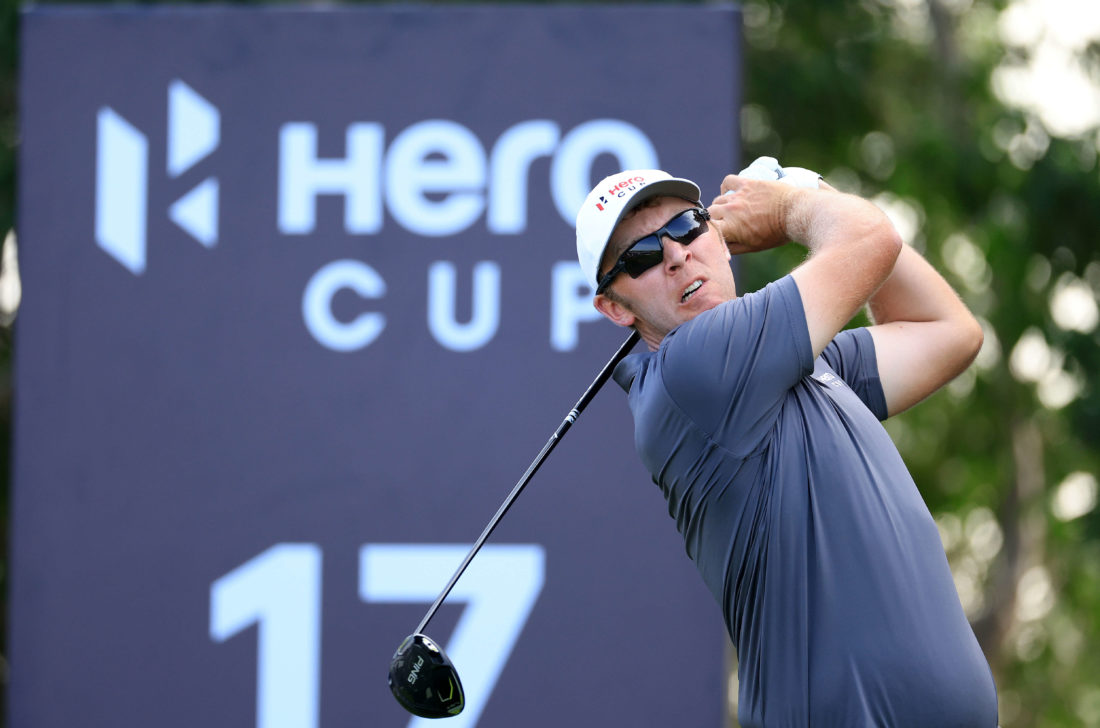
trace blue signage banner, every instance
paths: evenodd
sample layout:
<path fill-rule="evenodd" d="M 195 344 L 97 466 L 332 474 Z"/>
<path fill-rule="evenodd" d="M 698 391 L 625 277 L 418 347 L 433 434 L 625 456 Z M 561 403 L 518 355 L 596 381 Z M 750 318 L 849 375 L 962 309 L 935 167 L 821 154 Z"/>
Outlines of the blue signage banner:
<path fill-rule="evenodd" d="M 22 18 L 19 234 L 24 295 L 17 333 L 9 716 L 10 728 L 253 726 L 260 728 L 427 725 L 401 710 L 385 686 L 389 662 L 523 471 L 627 333 L 597 318 L 575 259 L 572 220 L 591 183 L 622 167 L 657 167 L 716 186 L 738 159 L 740 16 L 733 6 L 254 8 L 83 8 L 32 8 Z M 543 467 L 425 631 L 445 646 L 466 686 L 467 706 L 448 726 L 672 725 L 721 726 L 724 720 L 724 632 L 719 612 L 688 559 L 659 492 L 637 461 L 625 397 L 612 382 L 596 399 Z"/>

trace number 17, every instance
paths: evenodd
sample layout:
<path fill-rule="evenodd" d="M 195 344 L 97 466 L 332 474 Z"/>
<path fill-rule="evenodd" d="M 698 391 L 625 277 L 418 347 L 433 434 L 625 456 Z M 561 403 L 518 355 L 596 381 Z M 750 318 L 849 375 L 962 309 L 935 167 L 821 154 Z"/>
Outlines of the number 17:
<path fill-rule="evenodd" d="M 210 638 L 221 643 L 254 624 L 259 625 L 256 692 L 256 728 L 319 728 L 321 575 L 322 551 L 315 543 L 282 543 L 271 547 L 213 582 L 210 591 Z M 544 583 L 545 550 L 538 544 L 485 545 L 454 588 L 448 599 L 468 603 L 445 649 L 462 677 L 468 699 L 463 713 L 448 721 L 448 728 L 472 728 L 477 722 Z M 468 551 L 468 546 L 444 544 L 367 544 L 360 548 L 359 595 L 367 603 L 431 603 Z M 425 728 L 433 722 L 413 717 L 407 728 Z M 397 634 L 394 647 L 404 637 Z M 377 658 L 385 663 L 390 654 Z"/>

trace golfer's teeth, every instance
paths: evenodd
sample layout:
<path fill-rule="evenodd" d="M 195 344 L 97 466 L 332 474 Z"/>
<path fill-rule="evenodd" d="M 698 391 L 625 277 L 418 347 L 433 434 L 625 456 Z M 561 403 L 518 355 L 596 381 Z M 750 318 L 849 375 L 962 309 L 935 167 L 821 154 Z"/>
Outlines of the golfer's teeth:
<path fill-rule="evenodd" d="M 702 281 L 697 280 L 686 288 L 684 292 L 681 297 L 681 302 L 686 301 L 689 296 L 693 293 L 702 285 Z"/>

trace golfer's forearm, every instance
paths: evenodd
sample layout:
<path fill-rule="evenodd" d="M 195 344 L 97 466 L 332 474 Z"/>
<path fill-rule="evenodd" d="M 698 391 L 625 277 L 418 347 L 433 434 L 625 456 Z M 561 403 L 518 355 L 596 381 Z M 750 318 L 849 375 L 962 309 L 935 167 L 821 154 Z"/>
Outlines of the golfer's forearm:
<path fill-rule="evenodd" d="M 921 322 L 939 321 L 953 322 L 962 327 L 981 330 L 976 320 L 952 288 L 934 268 L 918 253 L 909 246 L 903 246 L 892 273 L 868 302 L 871 316 L 876 325 L 898 321 Z"/>
<path fill-rule="evenodd" d="M 805 245 L 813 256 L 825 254 L 844 256 L 855 266 L 880 267 L 883 277 L 888 274 L 902 246 L 900 238 L 888 217 L 874 204 L 857 196 L 829 191 L 806 191 L 802 194 L 791 196 L 784 222 L 786 232 L 791 240 Z"/>
<path fill-rule="evenodd" d="M 874 341 L 879 374 L 890 415 L 903 411 L 921 401 L 963 371 L 976 357 L 983 342 L 983 332 L 978 322 L 940 274 L 913 249 L 905 247 L 891 275 L 869 300 L 869 309 L 875 324 L 869 328 Z"/>
<path fill-rule="evenodd" d="M 860 198 L 828 192 L 811 191 L 798 196 L 796 204 L 805 204 L 802 210 L 792 207 L 787 231 L 809 247 L 812 255 L 791 274 L 800 290 L 813 352 L 817 355 L 868 301 L 890 275 L 902 245 L 900 238 L 886 216 L 874 206 Z"/>

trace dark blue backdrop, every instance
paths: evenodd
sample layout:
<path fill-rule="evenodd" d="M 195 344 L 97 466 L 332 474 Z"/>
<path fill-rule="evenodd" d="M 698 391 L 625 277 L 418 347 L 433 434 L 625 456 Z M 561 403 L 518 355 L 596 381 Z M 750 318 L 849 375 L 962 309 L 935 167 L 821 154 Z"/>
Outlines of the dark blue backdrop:
<path fill-rule="evenodd" d="M 18 326 L 9 707 L 11 728 L 114 726 L 302 728 L 406 724 L 384 681 L 390 657 L 529 462 L 626 333 L 596 318 L 576 264 L 571 219 L 590 183 L 622 166 L 657 166 L 700 181 L 711 195 L 738 158 L 739 14 L 731 7 L 621 7 L 321 9 L 42 8 L 23 15 L 19 232 L 25 296 Z M 467 685 L 469 708 L 448 726 L 722 725 L 724 632 L 718 612 L 687 558 L 658 491 L 637 463 L 625 397 L 610 383 L 556 450 L 427 631 L 449 649 Z"/>

